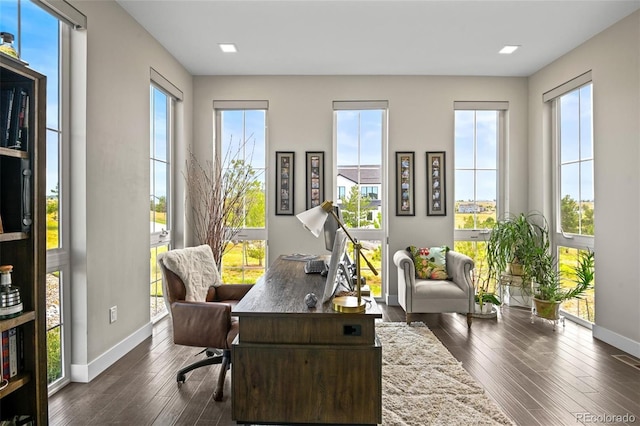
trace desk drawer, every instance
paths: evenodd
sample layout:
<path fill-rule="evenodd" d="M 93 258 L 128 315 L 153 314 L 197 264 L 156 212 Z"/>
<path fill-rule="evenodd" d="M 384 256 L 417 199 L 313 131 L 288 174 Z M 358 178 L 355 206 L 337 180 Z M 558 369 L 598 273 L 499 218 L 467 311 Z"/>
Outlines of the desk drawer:
<path fill-rule="evenodd" d="M 314 344 L 370 345 L 375 343 L 375 328 L 373 319 L 361 316 L 333 315 L 325 318 L 320 317 L 302 316 L 291 317 L 285 316 L 264 316 L 260 317 L 244 316 L 240 318 L 240 326 L 239 343 Z"/>

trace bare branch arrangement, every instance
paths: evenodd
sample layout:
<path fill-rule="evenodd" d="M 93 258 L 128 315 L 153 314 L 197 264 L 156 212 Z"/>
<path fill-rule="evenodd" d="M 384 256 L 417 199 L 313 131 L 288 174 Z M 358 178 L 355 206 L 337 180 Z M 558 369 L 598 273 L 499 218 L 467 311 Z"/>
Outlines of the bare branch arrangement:
<path fill-rule="evenodd" d="M 209 160 L 202 163 L 190 148 L 184 175 L 187 188 L 186 200 L 191 209 L 187 216 L 187 221 L 191 224 L 195 237 L 200 244 L 208 244 L 212 249 L 215 262 L 220 268 L 223 256 L 230 247 L 229 244 L 244 226 L 248 191 L 256 185 L 257 179 L 262 172 L 256 172 L 251 165 L 254 145 L 248 146 L 251 137 L 234 147 L 232 139 L 223 158 L 216 152 L 213 161 Z"/>

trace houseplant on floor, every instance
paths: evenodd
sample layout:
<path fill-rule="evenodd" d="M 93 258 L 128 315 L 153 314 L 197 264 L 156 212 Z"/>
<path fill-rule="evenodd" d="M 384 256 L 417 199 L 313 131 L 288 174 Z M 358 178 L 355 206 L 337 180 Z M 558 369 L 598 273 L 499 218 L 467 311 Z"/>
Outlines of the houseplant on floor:
<path fill-rule="evenodd" d="M 475 311 L 474 316 L 481 318 L 495 317 L 498 312 L 494 312 L 493 306 L 500 306 L 501 302 L 495 293 L 489 290 L 490 281 L 487 272 L 483 266 L 482 258 L 480 259 L 477 267 L 472 270 L 472 279 L 475 290 Z"/>
<path fill-rule="evenodd" d="M 559 319 L 559 307 L 562 302 L 574 298 L 580 298 L 588 290 L 593 287 L 594 275 L 594 252 L 590 250 L 580 252 L 577 264 L 574 270 L 575 278 L 571 281 L 575 282 L 575 286 L 568 288 L 561 286 L 561 278 L 556 266 L 555 257 L 548 253 L 540 256 L 537 266 L 538 268 L 538 275 L 536 278 L 538 285 L 535 290 L 534 299 L 536 307 L 536 315 L 543 318 L 555 321 Z"/>
<path fill-rule="evenodd" d="M 502 284 L 501 277 L 505 274 L 516 275 L 521 279 L 511 281 L 521 283 L 519 290 L 523 297 L 529 299 L 531 295 L 531 280 L 535 273 L 535 264 L 536 256 L 540 253 L 549 251 L 549 233 L 547 221 L 543 215 L 537 212 L 531 212 L 517 215 L 506 214 L 504 218 L 497 221 L 492 230 L 486 245 L 486 258 L 488 266 L 488 276 L 493 282 Z"/>
<path fill-rule="evenodd" d="M 500 306 L 501 302 L 495 294 L 491 292 L 485 292 L 481 289 L 475 294 L 475 313 L 485 315 L 493 313 L 493 306 Z"/>

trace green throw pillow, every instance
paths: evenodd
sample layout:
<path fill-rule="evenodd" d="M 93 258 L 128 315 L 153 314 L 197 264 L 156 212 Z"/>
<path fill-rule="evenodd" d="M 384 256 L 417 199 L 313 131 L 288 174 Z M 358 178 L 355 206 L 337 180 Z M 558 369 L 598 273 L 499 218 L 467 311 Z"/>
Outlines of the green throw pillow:
<path fill-rule="evenodd" d="M 450 249 L 446 246 L 422 248 L 411 246 L 406 249 L 412 256 L 416 272 L 416 277 L 420 279 L 442 280 L 446 280 L 448 277 L 446 266 L 446 252 Z"/>

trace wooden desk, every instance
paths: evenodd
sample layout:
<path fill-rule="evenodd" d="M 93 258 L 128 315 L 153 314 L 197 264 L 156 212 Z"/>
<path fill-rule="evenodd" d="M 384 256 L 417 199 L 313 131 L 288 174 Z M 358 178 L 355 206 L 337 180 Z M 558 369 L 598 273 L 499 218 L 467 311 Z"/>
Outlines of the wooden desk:
<path fill-rule="evenodd" d="M 318 275 L 308 275 L 303 272 L 304 262 L 284 260 L 281 256 L 269 269 L 261 281 L 256 284 L 233 310 L 240 320 L 239 336 L 234 343 L 232 353 L 232 417 L 239 423 L 279 423 L 381 424 L 381 346 L 375 335 L 375 319 L 382 317 L 374 301 L 366 313 L 349 314 L 334 312 L 328 303 L 309 310 L 304 302 L 305 295 L 312 292 L 321 297 L 323 293 L 325 278 Z"/>

